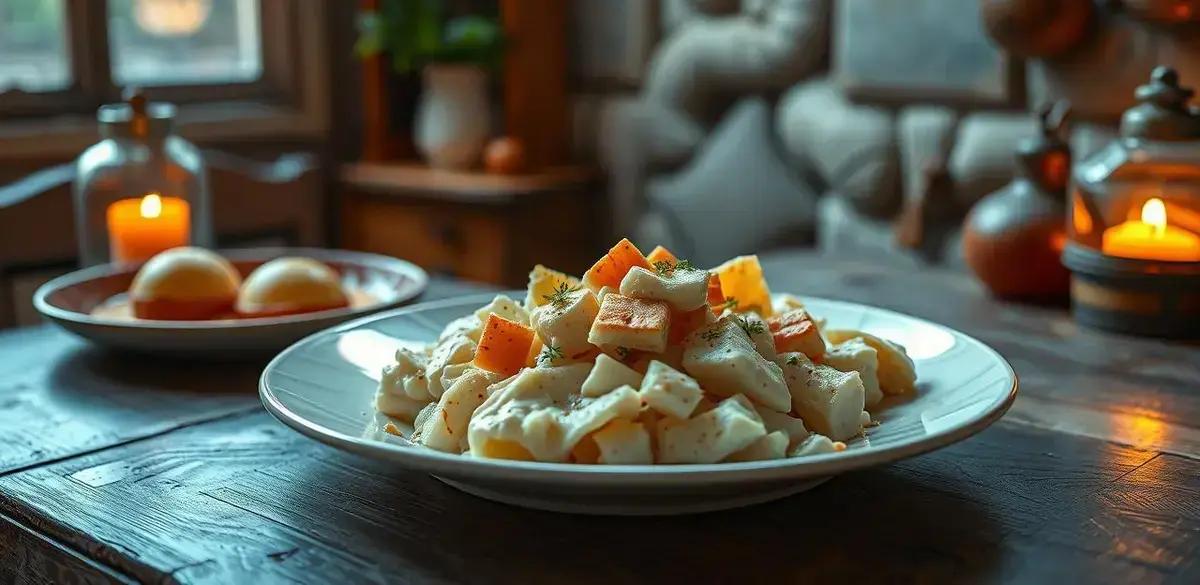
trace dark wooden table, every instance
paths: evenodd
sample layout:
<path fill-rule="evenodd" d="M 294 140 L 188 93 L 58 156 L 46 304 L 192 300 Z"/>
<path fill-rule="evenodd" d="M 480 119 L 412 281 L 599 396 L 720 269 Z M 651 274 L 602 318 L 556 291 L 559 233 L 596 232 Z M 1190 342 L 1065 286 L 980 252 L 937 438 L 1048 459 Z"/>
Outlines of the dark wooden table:
<path fill-rule="evenodd" d="M 976 335 L 1006 355 L 1021 377 L 1021 393 L 1010 413 L 996 425 L 961 444 L 885 467 L 846 474 L 804 494 L 752 508 L 686 517 L 643 519 L 568 516 L 514 508 L 474 498 L 424 476 L 347 455 L 304 438 L 271 419 L 259 406 L 255 383 L 261 364 L 207 365 L 118 358 L 48 326 L 0 334 L 0 582 L 410 582 L 707 582 L 1200 583 L 1200 347 L 1110 335 L 1076 327 L 1064 310 L 995 303 L 965 276 L 932 271 L 917 272 L 796 255 L 769 259 L 766 270 L 776 289 L 862 301 L 929 318 Z M 427 299 L 463 292 L 449 283 L 437 282 Z"/>

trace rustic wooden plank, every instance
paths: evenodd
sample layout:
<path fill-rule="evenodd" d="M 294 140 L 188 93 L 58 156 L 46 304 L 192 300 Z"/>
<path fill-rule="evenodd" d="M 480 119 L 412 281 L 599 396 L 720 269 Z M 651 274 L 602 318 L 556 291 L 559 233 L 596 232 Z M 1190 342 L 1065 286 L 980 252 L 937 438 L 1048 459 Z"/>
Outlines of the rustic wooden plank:
<path fill-rule="evenodd" d="M 219 367 L 205 367 L 181 362 L 118 355 L 95 347 L 62 331 L 46 326 L 9 333 L 0 333 L 0 361 L 5 364 L 0 374 L 0 463 L 2 473 L 160 433 L 189 424 L 259 408 L 256 382 L 261 363 L 224 364 Z"/>
<path fill-rule="evenodd" d="M 1116 412 L 1090 408 L 1084 405 L 1073 404 L 1029 394 L 1019 397 L 1005 417 L 1010 422 L 1018 422 L 1054 431 L 1072 433 L 1115 442 L 1141 449 L 1171 453 L 1192 457 L 1200 457 L 1200 429 L 1170 422 L 1144 414 Z"/>
<path fill-rule="evenodd" d="M 1158 543 L 1165 519 L 1171 517 L 1170 553 L 1149 559 L 1137 549 L 1106 548 L 1097 555 L 1097 538 L 1076 545 L 1069 536 L 1086 528 L 1089 518 L 1146 516 L 1147 502 L 1123 503 L 1124 494 L 1152 473 L 1164 494 L 1181 495 L 1195 492 L 1193 461 L 1114 445 L 1098 440 L 1002 423 L 963 443 L 895 465 L 844 475 L 806 494 L 747 509 L 667 519 L 582 518 L 506 507 L 459 493 L 429 477 L 340 453 L 287 430 L 263 412 L 187 428 L 170 434 L 0 478 L 0 510 L 143 581 L 170 576 L 182 582 L 230 582 L 240 577 L 291 578 L 328 582 L 354 577 L 356 582 L 407 581 L 621 582 L 653 580 L 895 581 L 960 582 L 1043 582 L 1059 578 L 1096 583 L 1161 582 L 1187 562 L 1180 555 L 1200 544 L 1200 523 L 1193 506 L 1172 517 L 1170 508 L 1157 510 L 1163 522 L 1123 522 L 1123 542 Z"/>
<path fill-rule="evenodd" d="M 84 584 L 135 583 L 131 579 L 93 561 L 30 529 L 7 516 L 0 514 L 0 582 L 28 584 Z"/>
<path fill-rule="evenodd" d="M 256 382 L 266 359 L 235 363 L 208 364 L 116 354 L 92 345 L 57 328 L 44 326 L 0 332 L 0 476 L 7 472 L 165 432 L 186 425 L 260 409 Z M 421 300 L 430 300 L 494 290 L 484 286 L 434 278 Z"/>
<path fill-rule="evenodd" d="M 989 298 L 978 283 L 963 274 L 935 269 L 905 271 L 866 261 L 838 259 L 805 254 L 781 254 L 764 257 L 764 270 L 774 290 L 842 299 L 889 308 L 955 327 L 989 344 L 1008 359 L 1021 379 L 1021 394 L 1086 409 L 1200 430 L 1200 346 L 1113 334 L 1078 326 L 1063 308 L 1000 302 Z M 1107 429 L 1096 425 L 1080 427 L 1084 434 L 1103 436 Z M 1189 447 L 1178 447 L 1181 451 L 1195 454 Z"/>

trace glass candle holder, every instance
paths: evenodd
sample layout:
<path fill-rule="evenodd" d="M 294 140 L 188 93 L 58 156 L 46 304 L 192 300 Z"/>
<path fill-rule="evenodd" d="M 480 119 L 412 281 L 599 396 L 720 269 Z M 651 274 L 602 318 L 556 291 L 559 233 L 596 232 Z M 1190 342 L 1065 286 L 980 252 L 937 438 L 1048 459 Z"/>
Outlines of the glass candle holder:
<path fill-rule="evenodd" d="M 79 157 L 73 191 L 76 228 L 81 265 L 88 266 L 107 262 L 138 263 L 168 248 L 186 245 L 211 247 L 213 243 L 210 197 L 207 188 L 205 165 L 199 149 L 173 132 L 175 109 L 170 103 L 149 103 L 141 93 L 133 92 L 124 103 L 101 106 L 97 115 L 102 140 L 89 148 Z"/>
<path fill-rule="evenodd" d="M 1161 66 L 1153 72 L 1151 82 L 1138 88 L 1136 95 L 1140 103 L 1123 114 L 1119 138 L 1076 166 L 1067 221 L 1068 244 L 1064 251 L 1063 262 L 1073 273 L 1072 292 L 1074 315 L 1081 322 L 1107 329 L 1165 337 L 1200 337 L 1200 114 L 1188 105 L 1193 90 L 1180 86 L 1176 72 Z"/>

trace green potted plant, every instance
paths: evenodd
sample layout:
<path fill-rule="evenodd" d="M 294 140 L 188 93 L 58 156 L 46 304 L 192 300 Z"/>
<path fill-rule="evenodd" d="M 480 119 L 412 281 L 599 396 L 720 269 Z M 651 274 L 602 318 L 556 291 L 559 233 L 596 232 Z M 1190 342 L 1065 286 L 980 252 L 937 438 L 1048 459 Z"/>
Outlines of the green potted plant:
<path fill-rule="evenodd" d="M 465 169 L 476 164 L 490 132 L 490 110 L 487 98 L 487 74 L 499 64 L 503 46 L 502 33 L 495 17 L 476 15 L 448 17 L 444 1 L 436 0 L 381 0 L 378 10 L 360 14 L 357 52 L 362 56 L 385 55 L 398 73 L 422 71 L 423 91 L 417 106 L 414 143 L 432 167 L 448 169 Z"/>

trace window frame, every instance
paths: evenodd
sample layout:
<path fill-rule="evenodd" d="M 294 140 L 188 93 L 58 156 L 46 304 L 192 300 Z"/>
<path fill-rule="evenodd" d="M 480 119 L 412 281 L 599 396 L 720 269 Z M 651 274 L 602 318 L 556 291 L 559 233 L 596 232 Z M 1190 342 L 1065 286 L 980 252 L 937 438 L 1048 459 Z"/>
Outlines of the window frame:
<path fill-rule="evenodd" d="M 259 135 L 291 137 L 324 135 L 328 127 L 327 62 L 325 51 L 325 1 L 259 0 L 262 73 L 259 79 L 247 82 L 150 86 L 141 87 L 150 99 L 175 103 L 178 107 L 178 128 L 188 136 L 219 139 Z M 113 84 L 108 39 L 108 2 L 104 0 L 64 0 L 67 48 L 73 83 L 63 90 L 31 93 L 17 90 L 0 93 L 0 157 L 10 154 L 49 154 L 77 150 L 84 135 L 83 146 L 95 140 L 95 111 L 100 105 L 120 101 L 122 88 Z M 47 134 L 60 140 L 46 141 Z"/>

